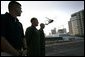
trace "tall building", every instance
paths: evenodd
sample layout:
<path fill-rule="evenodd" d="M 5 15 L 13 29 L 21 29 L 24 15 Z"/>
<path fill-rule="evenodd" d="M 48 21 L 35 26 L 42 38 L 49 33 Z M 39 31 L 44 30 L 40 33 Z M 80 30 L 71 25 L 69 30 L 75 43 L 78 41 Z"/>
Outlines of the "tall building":
<path fill-rule="evenodd" d="M 73 33 L 72 29 L 72 25 L 71 21 L 68 21 L 69 29 L 69 34 L 72 35 Z"/>
<path fill-rule="evenodd" d="M 62 28 L 64 29 L 60 29 L 59 28 L 58 33 L 63 34 L 67 33 L 66 32 L 66 28 Z"/>
<path fill-rule="evenodd" d="M 53 34 L 56 34 L 56 29 L 55 27 L 52 31 L 51 29 L 51 33 Z"/>
<path fill-rule="evenodd" d="M 84 35 L 84 10 L 80 10 L 82 11 L 79 11 L 71 15 L 70 21 L 68 22 L 69 28 L 69 33 L 72 35 L 82 35 L 80 36 Z"/>

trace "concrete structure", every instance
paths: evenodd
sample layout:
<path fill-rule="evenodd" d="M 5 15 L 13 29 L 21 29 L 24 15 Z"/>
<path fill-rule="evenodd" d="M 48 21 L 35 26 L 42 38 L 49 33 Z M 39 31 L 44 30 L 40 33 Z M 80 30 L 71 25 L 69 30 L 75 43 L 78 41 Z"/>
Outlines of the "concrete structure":
<path fill-rule="evenodd" d="M 52 31 L 51 29 L 51 33 L 53 34 L 56 34 L 56 29 L 55 27 Z"/>
<path fill-rule="evenodd" d="M 66 28 L 62 28 L 64 29 L 59 29 L 58 32 L 60 34 L 66 34 Z"/>
<path fill-rule="evenodd" d="M 72 25 L 71 21 L 68 22 L 69 28 L 69 34 L 72 35 L 73 33 L 72 29 Z"/>
<path fill-rule="evenodd" d="M 72 14 L 69 22 L 68 21 L 69 29 L 69 33 L 72 35 L 77 35 L 84 36 L 84 10 L 80 10 L 82 11 L 79 11 L 75 13 Z"/>

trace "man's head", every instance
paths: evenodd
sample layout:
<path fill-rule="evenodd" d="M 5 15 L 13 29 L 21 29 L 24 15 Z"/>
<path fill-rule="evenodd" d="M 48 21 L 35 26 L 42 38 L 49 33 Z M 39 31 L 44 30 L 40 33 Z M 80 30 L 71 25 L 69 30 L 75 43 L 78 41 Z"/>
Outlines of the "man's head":
<path fill-rule="evenodd" d="M 16 15 L 16 16 L 20 16 L 22 11 L 21 8 L 21 4 L 15 1 L 11 1 L 8 5 L 8 8 L 9 12 L 10 12 Z"/>
<path fill-rule="evenodd" d="M 38 18 L 33 17 L 31 20 L 32 25 L 34 26 L 38 26 L 38 22 L 39 23 L 37 19 Z"/>
<path fill-rule="evenodd" d="M 45 25 L 46 24 L 41 23 L 40 25 L 41 29 L 44 29 Z"/>

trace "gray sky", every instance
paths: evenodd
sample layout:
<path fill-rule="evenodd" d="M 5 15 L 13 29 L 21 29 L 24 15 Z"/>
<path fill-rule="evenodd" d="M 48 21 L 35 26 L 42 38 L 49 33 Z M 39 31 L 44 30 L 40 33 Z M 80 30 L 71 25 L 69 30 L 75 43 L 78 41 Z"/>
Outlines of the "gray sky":
<path fill-rule="evenodd" d="M 30 19 L 33 17 L 37 17 L 39 21 L 39 24 L 42 23 L 46 23 L 44 22 L 48 19 L 44 18 L 46 17 L 50 18 L 54 20 L 54 22 L 45 27 L 44 31 L 45 31 L 46 34 L 50 34 L 48 33 L 52 31 L 49 30 L 56 28 L 57 31 L 59 28 L 63 28 L 63 27 L 67 29 L 68 32 L 68 21 L 69 21 L 71 17 L 71 13 L 72 14 L 81 10 L 84 9 L 84 1 L 17 1 L 20 2 L 22 5 L 22 11 L 23 11 L 21 15 L 21 17 L 18 17 L 20 21 L 23 25 L 24 31 L 25 31 L 27 27 L 31 25 L 30 23 Z M 1 1 L 1 13 L 6 13 L 4 12 L 8 11 L 8 5 L 9 1 L 5 2 L 7 1 L 2 2 L 4 1 Z M 38 25 L 38 30 L 39 28 L 39 27 Z"/>

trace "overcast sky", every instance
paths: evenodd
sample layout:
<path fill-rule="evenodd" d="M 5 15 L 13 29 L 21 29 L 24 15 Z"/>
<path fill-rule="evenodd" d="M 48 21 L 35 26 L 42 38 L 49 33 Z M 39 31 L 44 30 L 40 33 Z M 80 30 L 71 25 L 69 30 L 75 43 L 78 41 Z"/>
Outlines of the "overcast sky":
<path fill-rule="evenodd" d="M 46 35 L 50 34 L 48 33 L 52 31 L 50 30 L 56 28 L 56 30 L 57 30 L 64 27 L 65 28 L 67 29 L 67 33 L 68 31 L 68 21 L 69 21 L 71 17 L 71 13 L 72 14 L 81 10 L 84 9 L 84 1 L 19 1 L 17 2 L 21 3 L 22 7 L 22 11 L 23 11 L 20 17 L 18 17 L 20 21 L 23 25 L 24 31 L 27 30 L 25 29 L 31 25 L 30 20 L 33 16 L 34 17 L 38 18 L 39 22 L 39 24 L 41 23 L 45 23 L 47 19 L 44 17 L 47 17 L 54 20 L 54 22 L 48 25 L 47 24 L 44 30 L 44 31 Z M 1 1 L 1 14 L 5 14 L 3 13 L 8 12 L 8 5 L 9 1 Z M 39 30 L 39 26 L 37 27 Z"/>

